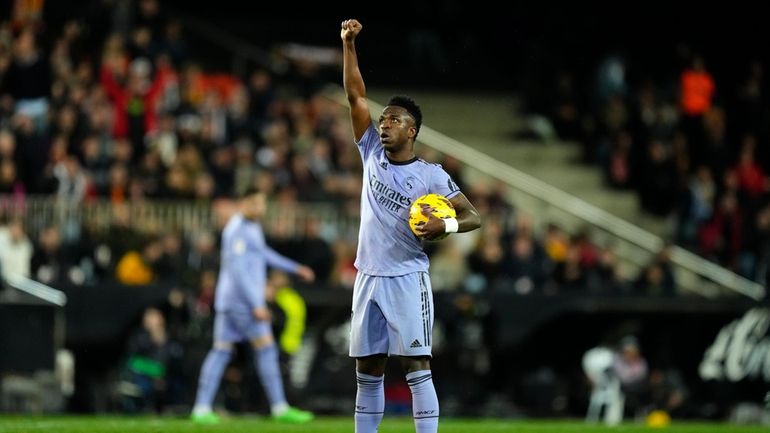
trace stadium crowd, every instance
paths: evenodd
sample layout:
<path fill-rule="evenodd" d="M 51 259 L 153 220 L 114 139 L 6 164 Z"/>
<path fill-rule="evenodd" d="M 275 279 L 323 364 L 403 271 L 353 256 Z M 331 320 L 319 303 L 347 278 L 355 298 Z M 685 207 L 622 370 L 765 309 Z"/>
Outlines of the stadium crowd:
<path fill-rule="evenodd" d="M 686 46 L 678 46 L 676 60 L 661 74 L 648 64 L 616 52 L 609 52 L 596 66 L 592 74 L 577 74 L 573 68 L 566 67 L 556 74 L 552 93 L 538 109 L 547 114 L 560 138 L 579 142 L 583 149 L 583 162 L 594 164 L 601 170 L 609 187 L 632 190 L 637 194 L 641 209 L 666 220 L 670 239 L 748 278 L 764 284 L 768 281 L 767 266 L 770 248 L 770 182 L 767 175 L 770 164 L 770 156 L 765 145 L 770 138 L 766 67 L 759 53 L 741 63 L 722 65 L 721 75 L 715 75 L 709 68 L 708 60 Z"/>
<path fill-rule="evenodd" d="M 54 286 L 140 285 L 159 284 L 173 287 L 163 316 L 150 309 L 136 335 L 130 339 L 130 354 L 159 343 L 158 356 L 177 360 L 171 340 L 206 340 L 207 334 L 188 331 L 210 316 L 219 257 L 218 226 L 187 232 L 162 227 L 146 232 L 130 216 L 129 207 L 150 200 L 212 203 L 212 208 L 255 183 L 281 206 L 331 203 L 343 216 L 357 216 L 361 187 L 361 164 L 343 108 L 322 96 L 320 80 L 308 74 L 308 64 L 297 64 L 288 75 L 278 76 L 261 67 L 244 77 L 204 69 L 187 43 L 182 23 L 165 17 L 158 1 L 93 2 L 89 13 L 103 20 L 74 19 L 57 26 L 47 25 L 33 2 L 19 4 L 11 18 L 0 23 L 0 273 L 17 273 Z M 425 148 L 418 150 L 427 161 L 440 161 L 484 217 L 484 228 L 478 233 L 427 246 L 432 257 L 431 278 L 435 291 L 461 291 L 475 296 L 487 293 L 632 295 L 673 296 L 677 288 L 665 250 L 635 279 L 621 280 L 613 248 L 594 245 L 589 232 L 571 236 L 553 223 L 540 230 L 531 217 L 510 205 L 505 184 L 466 182 L 460 161 Z M 740 213 L 754 209 L 754 217 L 768 214 L 758 201 L 765 189 L 764 178 L 753 160 L 757 140 L 745 139 L 745 164 L 729 170 L 708 165 L 716 156 L 704 150 L 689 188 L 688 214 L 682 213 L 682 240 L 712 246 L 703 252 L 736 262 L 757 236 L 741 235 Z M 674 163 L 674 150 L 691 139 L 684 133 L 649 142 L 649 158 L 631 158 L 632 144 L 645 142 L 639 135 L 668 120 L 651 92 L 636 130 L 630 130 L 630 105 L 615 96 L 602 103 L 604 115 L 592 143 L 603 143 L 597 157 L 607 164 L 611 181 L 628 186 L 634 176 L 660 176 L 638 184 L 660 188 L 649 192 L 651 209 L 665 213 L 675 208 L 675 197 L 661 203 L 681 167 Z M 322 286 L 351 288 L 354 278 L 355 234 L 341 234 L 308 217 L 300 236 L 294 236 L 278 219 L 267 232 L 277 250 L 313 267 Z M 99 201 L 111 203 L 109 231 L 52 218 L 40 231 L 28 234 L 24 202 L 35 195 L 84 207 Z M 716 141 L 725 114 L 709 105 L 694 118 L 691 125 L 704 125 L 703 136 Z M 724 177 L 734 187 L 719 193 L 714 180 Z M 629 164 L 645 160 L 658 169 L 638 171 Z M 695 235 L 710 228 L 711 238 Z M 723 143 L 708 141 L 716 150 Z M 712 211 L 712 198 L 721 203 Z"/>
<path fill-rule="evenodd" d="M 86 21 L 69 20 L 60 28 L 46 27 L 31 10 L 2 23 L 1 66 L 3 111 L 0 115 L 0 185 L 5 205 L 0 241 L 20 265 L 8 263 L 5 267 L 48 283 L 64 280 L 83 285 L 111 277 L 124 284 L 145 284 L 155 280 L 193 275 L 183 285 L 199 291 L 202 274 L 216 271 L 216 226 L 199 233 L 167 232 L 135 233 L 137 224 L 127 214 L 126 205 L 152 199 L 212 202 L 235 195 L 253 181 L 278 203 L 332 203 L 349 216 L 357 213 L 362 169 L 340 106 L 322 97 L 316 80 L 287 76 L 276 78 L 262 68 L 245 77 L 204 71 L 186 44 L 180 22 L 164 18 L 156 0 L 136 2 L 135 9 L 106 8 L 101 13 L 112 17 L 112 27 L 100 28 Z M 460 162 L 425 149 L 420 152 L 429 160 L 441 161 L 490 221 L 481 236 L 433 246 L 435 288 L 448 291 L 463 287 L 494 287 L 519 293 L 591 290 L 601 292 L 644 291 L 674 293 L 665 256 L 635 283 L 618 280 L 612 250 L 594 247 L 587 234 L 571 237 L 552 224 L 540 237 L 529 217 L 516 212 L 506 199 L 505 185 L 466 184 Z M 112 203 L 112 228 L 107 235 L 82 227 L 50 225 L 26 241 L 23 215 L 14 215 L 10 205 L 33 195 L 46 195 L 70 203 L 88 204 L 102 199 Z M 329 278 L 330 285 L 350 285 L 354 247 L 345 236 L 333 237 L 312 221 L 304 233 L 322 252 L 288 239 L 277 239 L 290 253 L 314 255 L 316 273 Z M 271 236 L 281 238 L 280 229 Z"/>

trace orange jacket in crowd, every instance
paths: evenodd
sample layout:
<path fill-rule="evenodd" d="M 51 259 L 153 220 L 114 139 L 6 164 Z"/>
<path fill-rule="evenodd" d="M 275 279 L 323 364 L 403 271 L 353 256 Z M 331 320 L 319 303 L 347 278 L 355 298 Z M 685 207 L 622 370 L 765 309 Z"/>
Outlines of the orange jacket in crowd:
<path fill-rule="evenodd" d="M 697 116 L 701 115 L 710 109 L 712 104 L 712 98 L 715 92 L 715 84 L 710 74 L 704 71 L 686 70 L 681 77 L 681 107 L 685 114 L 689 116 Z"/>

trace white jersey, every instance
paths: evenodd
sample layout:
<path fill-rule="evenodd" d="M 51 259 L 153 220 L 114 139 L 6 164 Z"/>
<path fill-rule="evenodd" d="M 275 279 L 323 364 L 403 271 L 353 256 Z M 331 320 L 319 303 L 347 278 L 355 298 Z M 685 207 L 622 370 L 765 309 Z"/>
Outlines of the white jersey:
<path fill-rule="evenodd" d="M 382 145 L 380 137 L 374 125 L 371 124 L 357 144 L 363 160 L 364 179 L 361 198 L 361 219 L 357 254 L 355 265 L 359 272 L 375 276 L 398 276 L 428 270 L 429 263 L 421 242 L 412 232 L 408 223 L 410 205 L 420 196 L 430 193 L 436 193 L 451 199 L 461 191 L 439 164 L 432 164 L 418 158 L 401 162 L 393 161 L 388 158 Z"/>

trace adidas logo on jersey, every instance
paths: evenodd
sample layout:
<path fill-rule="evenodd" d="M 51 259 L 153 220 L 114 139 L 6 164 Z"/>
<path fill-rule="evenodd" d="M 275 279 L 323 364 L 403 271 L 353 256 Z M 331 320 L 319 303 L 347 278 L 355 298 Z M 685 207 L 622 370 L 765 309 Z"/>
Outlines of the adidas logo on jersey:
<path fill-rule="evenodd" d="M 421 343 L 417 339 L 413 341 L 410 347 L 413 348 L 415 348 L 422 347 Z"/>

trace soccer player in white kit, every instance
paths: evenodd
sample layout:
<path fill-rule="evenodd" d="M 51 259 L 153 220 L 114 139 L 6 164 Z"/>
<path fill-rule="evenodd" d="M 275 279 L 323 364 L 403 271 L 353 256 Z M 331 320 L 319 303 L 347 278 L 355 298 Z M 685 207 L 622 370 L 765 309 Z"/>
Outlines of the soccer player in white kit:
<path fill-rule="evenodd" d="M 316 278 L 312 269 L 279 254 L 267 245 L 260 221 L 266 211 L 266 194 L 250 186 L 239 199 L 239 212 L 230 218 L 222 233 L 222 245 L 221 266 L 216 289 L 214 335 L 213 345 L 201 367 L 195 405 L 190 418 L 196 423 L 211 424 L 220 422 L 219 416 L 213 412 L 212 407 L 224 370 L 230 361 L 235 343 L 249 340 L 254 351 L 255 367 L 270 404 L 271 416 L 276 421 L 294 423 L 310 422 L 313 418 L 312 413 L 289 406 L 286 399 L 279 364 L 279 351 L 273 336 L 269 310 L 266 305 L 265 291 L 268 266 L 296 274 L 306 282 L 311 282 Z"/>
<path fill-rule="evenodd" d="M 354 136 L 363 160 L 364 176 L 361 200 L 361 221 L 357 254 L 355 265 L 358 271 L 354 287 L 351 326 L 350 356 L 356 358 L 357 389 L 355 415 L 355 433 L 375 433 L 382 419 L 384 408 L 383 378 L 388 355 L 398 355 L 412 393 L 414 422 L 417 433 L 435 433 L 438 427 L 439 407 L 430 368 L 433 316 L 433 301 L 428 271 L 429 261 L 422 247 L 422 240 L 432 240 L 446 233 L 471 231 L 480 227 L 480 217 L 475 209 L 440 165 L 426 162 L 414 156 L 414 143 L 422 122 L 422 112 L 412 99 L 402 96 L 392 97 L 380 116 L 377 129 L 370 118 L 364 82 L 360 71 L 354 42 L 362 27 L 358 20 L 345 20 L 341 27 L 344 63 L 343 74 L 344 85 L 350 107 Z M 409 209 L 414 200 L 427 193 L 438 193 L 448 198 L 456 210 L 457 218 L 442 220 L 429 215 L 429 209 L 422 209 L 429 219 L 419 230 L 419 238 L 413 234 L 408 225 Z"/>

